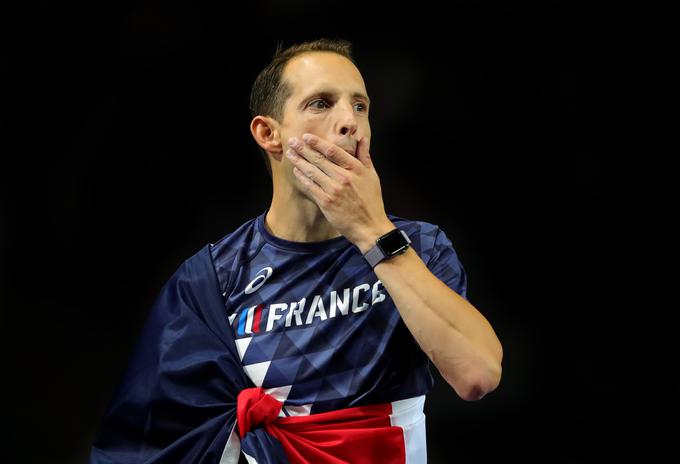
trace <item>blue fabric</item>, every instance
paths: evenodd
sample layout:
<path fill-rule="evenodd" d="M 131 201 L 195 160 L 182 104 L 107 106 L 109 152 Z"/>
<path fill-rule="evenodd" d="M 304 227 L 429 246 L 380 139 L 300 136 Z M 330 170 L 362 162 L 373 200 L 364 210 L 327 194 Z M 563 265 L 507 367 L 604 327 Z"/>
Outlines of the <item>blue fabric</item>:
<path fill-rule="evenodd" d="M 266 211 L 244 224 L 217 242 L 211 250 L 225 301 L 225 311 L 231 322 L 231 330 L 241 349 L 239 354 L 250 378 L 261 388 L 282 390 L 283 414 L 309 410 L 312 414 L 363 405 L 390 402 L 427 394 L 433 385 L 428 359 L 404 324 L 392 299 L 358 249 L 343 236 L 317 242 L 293 242 L 272 235 L 265 226 Z M 409 235 L 413 248 L 434 275 L 459 294 L 466 298 L 466 275 L 450 240 L 438 226 L 422 221 L 414 221 L 388 214 L 391 221 Z"/>
<path fill-rule="evenodd" d="M 223 301 L 217 281 L 208 245 L 198 253 L 184 262 L 162 289 L 142 331 L 125 375 L 107 411 L 98 436 L 91 450 L 90 463 L 104 464 L 113 463 L 215 463 L 219 461 L 230 433 L 236 421 L 236 397 L 241 390 L 253 386 L 244 374 L 224 312 Z M 240 445 L 245 451 L 262 463 L 287 463 L 281 449 L 266 433 L 249 433 Z"/>
<path fill-rule="evenodd" d="M 236 420 L 236 398 L 242 389 L 256 386 L 244 371 L 244 366 L 265 365 L 258 386 L 270 388 L 291 386 L 283 407 L 311 407 L 312 413 L 368 404 L 385 403 L 428 393 L 433 383 L 429 362 L 400 318 L 395 305 L 356 247 L 343 237 L 312 243 L 290 242 L 271 235 L 264 226 L 265 211 L 213 245 L 206 246 L 180 266 L 161 291 L 144 326 L 123 379 L 108 408 L 90 455 L 90 464 L 127 463 L 218 463 Z M 410 235 L 412 246 L 433 273 L 461 296 L 466 297 L 466 274 L 449 239 L 439 227 L 422 221 L 411 221 L 390 215 L 391 220 Z M 262 464 L 288 462 L 279 442 L 258 428 L 241 440 L 241 449 Z M 291 310 L 292 302 L 299 303 L 306 298 L 299 325 Z M 270 318 L 273 303 L 280 303 L 277 312 Z M 241 360 L 235 337 L 236 333 L 244 356 Z M 338 297 L 344 300 L 344 315 Z M 290 311 L 290 325 L 285 326 Z"/>

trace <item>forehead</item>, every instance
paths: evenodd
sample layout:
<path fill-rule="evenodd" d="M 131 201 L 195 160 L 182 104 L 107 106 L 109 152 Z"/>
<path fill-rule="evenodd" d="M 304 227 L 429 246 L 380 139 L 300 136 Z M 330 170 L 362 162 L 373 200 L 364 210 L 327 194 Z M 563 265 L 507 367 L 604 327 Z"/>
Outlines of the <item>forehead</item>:
<path fill-rule="evenodd" d="M 359 93 L 366 94 L 365 84 L 360 72 L 350 60 L 338 54 L 330 52 L 308 52 L 297 56 L 290 60 L 284 69 L 283 77 L 291 86 L 293 97 L 299 97 L 319 89 L 332 89 L 338 92 Z"/>

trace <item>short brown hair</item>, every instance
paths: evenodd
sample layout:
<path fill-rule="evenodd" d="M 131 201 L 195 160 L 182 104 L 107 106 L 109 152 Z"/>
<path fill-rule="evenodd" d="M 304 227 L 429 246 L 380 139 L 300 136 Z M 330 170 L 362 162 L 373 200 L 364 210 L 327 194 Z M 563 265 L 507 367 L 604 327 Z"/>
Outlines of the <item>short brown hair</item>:
<path fill-rule="evenodd" d="M 283 44 L 279 43 L 270 63 L 261 71 L 255 80 L 251 91 L 249 108 L 252 118 L 259 115 L 271 117 L 278 121 L 282 121 L 285 101 L 293 94 L 289 84 L 282 79 L 283 71 L 287 63 L 293 58 L 303 53 L 310 52 L 331 52 L 336 53 L 347 58 L 356 65 L 352 56 L 352 45 L 348 40 L 321 38 L 313 41 L 296 44 L 283 49 Z M 268 172 L 271 178 L 271 165 L 267 154 L 264 150 L 260 149 Z"/>

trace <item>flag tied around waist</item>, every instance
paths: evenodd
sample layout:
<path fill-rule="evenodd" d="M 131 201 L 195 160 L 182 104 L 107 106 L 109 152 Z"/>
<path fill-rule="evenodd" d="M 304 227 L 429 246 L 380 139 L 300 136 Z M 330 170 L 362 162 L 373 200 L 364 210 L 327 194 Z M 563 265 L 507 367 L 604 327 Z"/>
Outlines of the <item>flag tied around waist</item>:
<path fill-rule="evenodd" d="M 252 454 L 260 454 L 260 445 L 267 441 L 274 449 L 278 447 L 256 432 L 256 440 L 251 440 L 252 433 L 262 429 L 279 443 L 285 455 L 291 463 L 308 464 L 368 464 L 377 463 L 396 464 L 405 462 L 405 450 L 402 429 L 391 425 L 390 416 L 392 409 L 391 403 L 361 406 L 304 416 L 278 417 L 283 404 L 267 393 L 261 388 L 246 388 L 239 393 L 237 401 L 237 425 L 244 452 L 254 457 L 258 463 L 276 461 L 262 461 Z"/>
<path fill-rule="evenodd" d="M 390 425 L 391 403 L 355 407 L 305 416 L 278 417 L 282 404 L 255 386 L 245 373 L 225 314 L 222 293 L 216 278 L 209 247 L 207 246 L 182 264 L 162 289 L 155 302 L 133 352 L 125 374 L 110 403 L 90 453 L 89 464 L 164 464 L 189 463 L 202 464 L 238 461 L 238 450 L 229 451 L 230 434 L 238 422 L 242 450 L 260 464 L 308 463 L 320 464 L 359 463 L 405 463 L 404 441 L 401 428 Z"/>

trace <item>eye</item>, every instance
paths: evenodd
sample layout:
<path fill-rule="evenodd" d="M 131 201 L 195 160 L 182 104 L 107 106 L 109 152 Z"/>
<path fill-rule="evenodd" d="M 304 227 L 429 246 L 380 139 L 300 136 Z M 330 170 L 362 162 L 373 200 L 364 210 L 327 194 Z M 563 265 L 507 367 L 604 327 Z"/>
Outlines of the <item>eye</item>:
<path fill-rule="evenodd" d="M 328 103 L 324 100 L 322 99 L 318 99 L 311 102 L 310 102 L 309 106 L 315 109 L 323 109 L 329 107 Z"/>
<path fill-rule="evenodd" d="M 365 112 L 368 110 L 366 105 L 362 103 L 356 103 L 355 106 L 356 110 L 361 112 Z"/>

